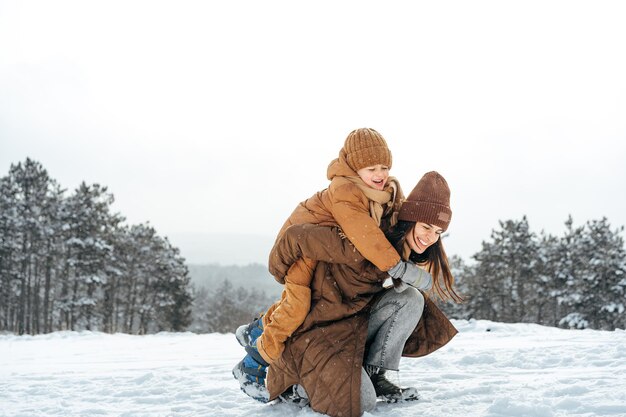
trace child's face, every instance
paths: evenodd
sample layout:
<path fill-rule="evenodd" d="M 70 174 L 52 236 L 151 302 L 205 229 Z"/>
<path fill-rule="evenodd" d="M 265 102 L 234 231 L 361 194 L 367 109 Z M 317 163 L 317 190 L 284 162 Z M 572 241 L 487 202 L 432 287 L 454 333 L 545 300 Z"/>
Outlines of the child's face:
<path fill-rule="evenodd" d="M 379 164 L 372 166 L 363 168 L 357 171 L 358 176 L 369 186 L 374 189 L 383 190 L 389 176 L 389 167 Z"/>

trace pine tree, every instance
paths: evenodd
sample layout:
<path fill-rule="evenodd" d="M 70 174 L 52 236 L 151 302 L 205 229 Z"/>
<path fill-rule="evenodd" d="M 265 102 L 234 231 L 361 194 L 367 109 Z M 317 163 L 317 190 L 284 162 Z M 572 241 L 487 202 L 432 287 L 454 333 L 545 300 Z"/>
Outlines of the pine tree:
<path fill-rule="evenodd" d="M 188 269 L 178 249 L 172 246 L 168 240 L 159 238 L 159 245 L 161 249 L 159 253 L 157 280 L 154 289 L 156 293 L 156 315 L 155 319 L 158 330 L 181 331 L 187 328 L 191 323 L 191 308 L 193 297 L 190 288 L 190 279 Z"/>
<path fill-rule="evenodd" d="M 483 249 L 473 257 L 477 262 L 473 279 L 479 281 L 473 284 L 475 291 L 480 293 L 479 299 L 474 299 L 474 308 L 480 315 L 486 315 L 488 319 L 509 322 L 527 322 L 532 320 L 532 300 L 536 295 L 537 291 L 536 270 L 537 262 L 536 255 L 538 244 L 535 234 L 530 232 L 527 220 L 525 216 L 519 221 L 508 220 L 504 222 L 500 221 L 501 230 L 492 231 L 492 242 L 483 242 Z M 473 292 L 474 298 L 477 292 Z"/>
<path fill-rule="evenodd" d="M 568 263 L 567 259 L 568 255 L 567 245 L 559 238 L 542 232 L 540 239 L 538 253 L 537 278 L 540 283 L 537 287 L 537 293 L 534 302 L 536 309 L 536 314 L 535 323 L 557 326 L 561 317 L 561 313 L 563 301 L 567 294 L 567 289 L 566 285 L 570 276 L 566 269 Z"/>
<path fill-rule="evenodd" d="M 464 298 L 464 302 L 458 303 L 451 301 L 443 302 L 445 303 L 439 302 L 440 307 L 449 317 L 460 319 L 467 319 L 471 318 L 469 295 L 470 293 L 470 283 L 472 280 L 473 272 L 472 267 L 466 264 L 460 256 L 454 255 L 450 257 L 449 262 L 452 274 L 455 280 L 455 289 Z"/>
<path fill-rule="evenodd" d="M 572 266 L 572 275 L 569 284 L 571 290 L 567 299 L 568 314 L 560 322 L 561 326 L 583 328 L 590 327 L 596 329 L 612 330 L 619 327 L 624 327 L 626 284 L 624 277 L 626 276 L 626 253 L 624 249 L 624 242 L 620 234 L 624 227 L 612 231 L 606 218 L 588 221 L 583 227 L 578 229 L 568 237 L 571 243 L 575 261 Z"/>
<path fill-rule="evenodd" d="M 7 262 L 3 269 L 8 269 L 8 291 L 12 292 L 8 305 L 11 310 L 11 303 L 17 301 L 17 313 L 14 317 L 12 312 L 7 313 L 12 317 L 6 326 L 20 335 L 26 333 L 35 334 L 49 329 L 49 308 L 54 250 L 59 224 L 58 216 L 62 190 L 49 176 L 46 170 L 37 162 L 27 158 L 25 162 L 10 166 L 8 178 L 3 181 L 3 204 L 8 205 L 2 216 L 2 222 L 6 232 L 3 245 L 7 258 Z"/>
<path fill-rule="evenodd" d="M 19 276 L 16 259 L 21 248 L 18 246 L 19 234 L 19 220 L 17 210 L 17 200 L 18 188 L 13 177 L 7 176 L 0 179 L 0 330 L 5 330 L 12 331 L 15 327 L 19 305 L 17 301 Z"/>
<path fill-rule="evenodd" d="M 65 295 L 65 305 L 68 310 L 66 317 L 66 324 L 71 331 L 81 327 L 88 330 L 97 329 L 102 321 L 102 317 L 97 317 L 98 310 L 96 308 L 104 286 L 107 282 L 106 264 L 110 258 L 113 250 L 112 243 L 113 231 L 122 220 L 120 216 L 111 213 L 110 207 L 113 202 L 113 196 L 107 192 L 107 188 L 96 184 L 89 186 L 82 182 L 73 195 L 68 198 L 67 207 L 69 216 L 66 220 L 66 227 L 69 237 L 65 242 L 68 262 L 68 280 L 69 286 Z"/>

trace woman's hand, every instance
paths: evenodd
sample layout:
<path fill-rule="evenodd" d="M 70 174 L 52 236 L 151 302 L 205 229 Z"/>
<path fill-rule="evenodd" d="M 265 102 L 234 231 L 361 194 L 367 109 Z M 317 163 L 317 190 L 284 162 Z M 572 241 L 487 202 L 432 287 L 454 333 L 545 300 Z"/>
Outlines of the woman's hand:
<path fill-rule="evenodd" d="M 410 262 L 401 261 L 388 271 L 389 276 L 394 279 L 394 286 L 398 292 L 404 291 L 407 284 L 421 290 L 430 290 L 432 287 L 432 277 L 429 272 Z M 400 279 L 402 283 L 395 283 Z"/>

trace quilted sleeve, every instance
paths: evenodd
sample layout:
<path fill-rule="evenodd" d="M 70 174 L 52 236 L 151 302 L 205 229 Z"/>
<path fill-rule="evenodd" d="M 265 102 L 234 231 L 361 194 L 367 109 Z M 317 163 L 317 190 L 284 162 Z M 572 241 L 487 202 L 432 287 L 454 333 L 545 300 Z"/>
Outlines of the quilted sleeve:
<path fill-rule="evenodd" d="M 387 271 L 400 261 L 400 256 L 388 240 L 376 221 L 369 214 L 369 204 L 360 191 L 354 184 L 344 184 L 338 187 L 330 187 L 331 210 L 335 220 L 345 235 L 355 246 L 362 255 L 382 271 Z"/>
<path fill-rule="evenodd" d="M 338 227 L 322 226 L 310 224 L 298 224 L 289 227 L 275 244 L 270 253 L 268 266 L 271 274 L 284 284 L 284 279 L 290 267 L 299 259 L 304 257 L 313 260 L 336 264 L 345 264 L 354 268 L 359 268 L 365 259 L 347 239 L 342 238 Z"/>

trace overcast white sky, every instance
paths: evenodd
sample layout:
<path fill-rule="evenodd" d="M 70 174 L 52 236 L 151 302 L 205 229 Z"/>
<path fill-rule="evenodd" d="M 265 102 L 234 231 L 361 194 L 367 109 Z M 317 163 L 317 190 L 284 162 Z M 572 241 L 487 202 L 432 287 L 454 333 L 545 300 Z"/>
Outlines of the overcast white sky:
<path fill-rule="evenodd" d="M 453 219 L 446 244 L 449 253 L 470 257 L 502 219 L 518 219 L 527 214 L 532 230 L 560 234 L 570 213 L 577 225 L 606 215 L 615 227 L 626 223 L 626 2 L 618 1 L 314 1 L 0 1 L 0 175 L 7 175 L 10 165 L 30 157 L 39 161 L 60 184 L 72 190 L 83 180 L 108 186 L 117 199 L 114 207 L 132 223 L 149 222 L 163 235 L 169 235 L 191 261 L 220 262 L 209 253 L 204 258 L 186 249 L 191 233 L 199 246 L 204 234 L 238 236 L 249 241 L 247 234 L 272 238 L 298 202 L 327 186 L 326 166 L 335 157 L 348 133 L 356 127 L 373 127 L 385 136 L 395 158 L 392 170 L 407 194 L 425 171 L 438 170 L 448 181 L 452 190 Z"/>

